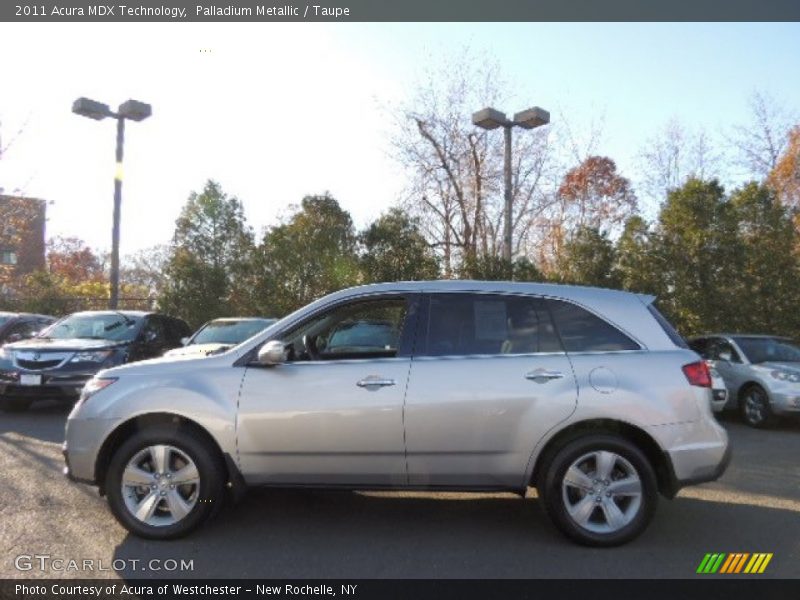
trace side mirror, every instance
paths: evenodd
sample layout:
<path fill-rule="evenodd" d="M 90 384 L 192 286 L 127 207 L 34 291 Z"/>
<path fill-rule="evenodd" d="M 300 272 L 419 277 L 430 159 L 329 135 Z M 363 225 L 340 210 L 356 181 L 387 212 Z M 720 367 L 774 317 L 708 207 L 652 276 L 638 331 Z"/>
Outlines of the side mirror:
<path fill-rule="evenodd" d="M 275 339 L 264 344 L 258 351 L 257 360 L 259 364 L 267 366 L 274 366 L 286 362 L 287 358 L 287 350 L 286 345 L 282 342 Z"/>
<path fill-rule="evenodd" d="M 179 339 L 182 346 L 186 346 L 188 343 L 190 339 L 189 337 L 183 337 Z"/>

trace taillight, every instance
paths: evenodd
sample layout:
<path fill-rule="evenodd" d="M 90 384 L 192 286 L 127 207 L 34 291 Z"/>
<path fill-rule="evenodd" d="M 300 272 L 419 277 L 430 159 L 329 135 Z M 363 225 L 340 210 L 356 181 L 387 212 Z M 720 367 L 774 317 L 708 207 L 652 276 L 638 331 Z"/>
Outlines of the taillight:
<path fill-rule="evenodd" d="M 689 383 L 695 386 L 708 388 L 712 387 L 711 377 L 708 365 L 703 361 L 699 361 L 682 366 L 682 369 Z"/>

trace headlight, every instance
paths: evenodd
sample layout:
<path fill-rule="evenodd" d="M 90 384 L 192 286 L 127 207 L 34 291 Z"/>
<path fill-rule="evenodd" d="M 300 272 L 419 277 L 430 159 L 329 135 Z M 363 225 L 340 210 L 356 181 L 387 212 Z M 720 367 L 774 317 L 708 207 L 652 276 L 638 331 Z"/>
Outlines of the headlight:
<path fill-rule="evenodd" d="M 10 360 L 13 358 L 13 354 L 10 350 L 6 350 L 5 347 L 0 347 L 0 360 Z"/>
<path fill-rule="evenodd" d="M 74 363 L 85 362 L 89 362 L 102 363 L 112 354 L 113 350 L 101 350 L 103 351 L 82 352 L 76 353 L 73 357 L 70 362 Z"/>
<path fill-rule="evenodd" d="M 800 374 L 795 372 L 789 371 L 778 370 L 774 370 L 769 374 L 775 379 L 781 381 L 785 381 L 795 383 L 800 383 Z"/>
<path fill-rule="evenodd" d="M 80 398 L 80 402 L 84 402 L 94 395 L 117 381 L 117 378 L 92 378 L 83 387 Z"/>

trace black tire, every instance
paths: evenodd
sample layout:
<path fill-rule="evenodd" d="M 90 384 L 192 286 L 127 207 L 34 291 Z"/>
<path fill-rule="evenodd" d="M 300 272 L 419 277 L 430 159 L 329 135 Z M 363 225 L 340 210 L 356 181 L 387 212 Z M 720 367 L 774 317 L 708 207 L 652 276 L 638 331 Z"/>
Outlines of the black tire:
<path fill-rule="evenodd" d="M 745 424 L 756 429 L 764 429 L 773 425 L 776 420 L 770 408 L 768 395 L 762 387 L 756 384 L 752 384 L 741 390 L 738 407 L 740 416 Z"/>
<path fill-rule="evenodd" d="M 166 425 L 153 426 L 136 433 L 126 440 L 117 450 L 112 457 L 106 474 L 105 487 L 110 508 L 115 517 L 128 531 L 142 538 L 160 540 L 173 539 L 185 536 L 214 514 L 224 501 L 226 473 L 224 461 L 217 449 L 207 443 L 204 436 L 198 436 L 196 432 L 176 424 L 172 426 Z M 178 451 L 169 455 L 181 458 L 180 452 L 192 460 L 199 476 L 199 485 L 189 486 L 194 504 L 190 511 L 174 523 L 157 525 L 149 524 L 137 518 L 126 505 L 126 492 L 130 503 L 135 501 L 134 491 L 122 492 L 122 475 L 131 460 L 146 452 L 149 447 L 161 445 L 170 446 Z M 156 501 L 157 511 L 168 512 L 165 499 Z M 142 493 L 150 494 L 144 486 Z"/>
<path fill-rule="evenodd" d="M 623 438 L 609 434 L 589 434 L 567 443 L 554 454 L 542 473 L 538 487 L 539 496 L 548 515 L 558 529 L 568 537 L 583 545 L 601 547 L 621 545 L 635 538 L 643 532 L 652 520 L 658 501 L 658 488 L 654 470 L 648 459 L 635 445 Z M 564 481 L 568 469 L 576 463 L 599 452 L 616 454 L 610 476 L 604 480 L 594 479 L 595 471 L 581 469 L 591 483 L 593 491 L 584 491 L 574 487 L 566 488 Z M 616 496 L 611 491 L 624 473 L 630 477 L 630 469 L 634 470 L 639 482 L 640 493 L 638 498 L 624 494 Z M 624 526 L 608 531 L 592 530 L 603 528 L 602 521 L 607 519 L 607 511 L 612 511 L 611 502 L 628 520 Z M 569 515 L 567 503 L 574 499 L 573 509 L 586 499 L 588 513 L 586 526 L 582 526 Z M 581 465 L 591 464 L 592 458 L 588 458 Z M 605 525 L 612 528 L 610 523 Z"/>
<path fill-rule="evenodd" d="M 33 401 L 29 398 L 8 397 L 10 398 L 3 398 L 2 407 L 6 412 L 25 412 L 31 405 Z"/>

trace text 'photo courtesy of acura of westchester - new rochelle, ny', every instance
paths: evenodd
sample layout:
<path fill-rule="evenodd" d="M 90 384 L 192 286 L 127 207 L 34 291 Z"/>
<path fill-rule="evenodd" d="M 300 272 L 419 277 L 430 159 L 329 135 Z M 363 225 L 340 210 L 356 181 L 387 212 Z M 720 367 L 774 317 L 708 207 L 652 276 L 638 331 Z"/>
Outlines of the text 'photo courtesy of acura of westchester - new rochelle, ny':
<path fill-rule="evenodd" d="M 169 539 L 187 534 L 213 514 L 225 500 L 252 486 L 412 490 L 465 490 L 525 493 L 532 486 L 558 530 L 579 543 L 598 546 L 620 545 L 638 536 L 653 518 L 659 496 L 671 498 L 684 486 L 714 480 L 722 474 L 731 458 L 727 434 L 713 417 L 710 369 L 656 310 L 651 296 L 604 289 L 531 283 L 437 281 L 378 284 L 348 289 L 324 297 L 282 319 L 250 339 L 222 353 L 200 358 L 154 360 L 102 370 L 88 382 L 67 421 L 64 471 L 72 480 L 97 485 L 118 521 L 131 532 L 144 538 Z"/>

